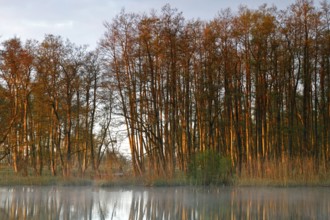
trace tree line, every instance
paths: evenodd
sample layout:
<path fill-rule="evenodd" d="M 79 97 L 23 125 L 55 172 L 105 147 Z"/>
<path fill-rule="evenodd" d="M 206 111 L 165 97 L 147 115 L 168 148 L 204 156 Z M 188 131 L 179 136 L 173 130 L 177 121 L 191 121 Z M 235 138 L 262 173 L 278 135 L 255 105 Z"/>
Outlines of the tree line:
<path fill-rule="evenodd" d="M 3 158 L 9 158 L 15 171 L 24 170 L 30 165 L 39 176 L 44 166 L 48 166 L 54 176 L 59 168 L 66 177 L 74 166 L 82 173 L 90 166 L 96 173 L 106 149 L 114 139 L 109 135 L 113 116 L 121 119 L 125 125 L 131 153 L 132 168 L 136 176 L 147 174 L 173 177 L 177 169 L 186 172 L 198 153 L 211 152 L 228 158 L 239 174 L 244 168 L 250 172 L 264 172 L 262 164 L 268 161 L 280 162 L 299 159 L 303 170 L 303 159 L 312 160 L 316 173 L 320 168 L 329 169 L 330 70 L 330 4 L 323 0 L 317 8 L 312 1 L 298 0 L 284 11 L 264 5 L 255 10 L 243 6 L 235 13 L 228 9 L 220 11 L 212 21 L 186 20 L 178 10 L 166 5 L 159 12 L 153 11 L 148 14 L 128 13 L 124 10 L 111 21 L 104 24 L 106 30 L 96 51 L 91 52 L 59 37 L 47 35 L 42 42 L 28 41 L 24 44 L 16 38 L 3 42 L 0 60 L 0 102 L 1 116 L 0 141 Z"/>
<path fill-rule="evenodd" d="M 2 160 L 7 159 L 16 173 L 27 173 L 29 167 L 33 168 L 36 175 L 41 175 L 45 165 L 49 168 L 52 175 L 57 175 L 59 169 L 64 176 L 69 176 L 72 167 L 78 168 L 79 173 L 83 174 L 89 166 L 95 171 L 97 171 L 106 150 L 111 144 L 112 138 L 109 134 L 109 129 L 111 120 L 112 98 L 111 91 L 102 85 L 102 74 L 100 58 L 96 51 L 87 51 L 85 47 L 77 46 L 69 41 L 64 41 L 60 36 L 46 35 L 42 42 L 28 41 L 24 44 L 17 38 L 10 39 L 2 43 L 0 71 L 0 78 L 1 82 L 0 93 L 1 124 L 0 133 Z"/>

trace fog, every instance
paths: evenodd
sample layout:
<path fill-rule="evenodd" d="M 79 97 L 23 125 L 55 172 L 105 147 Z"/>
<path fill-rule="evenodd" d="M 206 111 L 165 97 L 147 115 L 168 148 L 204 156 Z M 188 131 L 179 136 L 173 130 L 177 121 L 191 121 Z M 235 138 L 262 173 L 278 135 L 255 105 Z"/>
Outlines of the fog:
<path fill-rule="evenodd" d="M 240 188 L 236 187 L 212 187 L 204 188 L 198 187 L 142 188 L 105 188 L 83 187 L 0 187 L 0 219 L 107 219 L 330 219 L 330 188 L 322 187 L 275 188 L 263 187 L 259 188 L 249 187 Z"/>

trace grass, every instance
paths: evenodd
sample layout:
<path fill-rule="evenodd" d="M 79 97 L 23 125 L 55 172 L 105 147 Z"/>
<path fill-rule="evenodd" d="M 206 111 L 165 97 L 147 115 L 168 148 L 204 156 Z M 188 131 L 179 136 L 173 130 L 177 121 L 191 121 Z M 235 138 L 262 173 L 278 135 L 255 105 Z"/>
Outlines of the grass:
<path fill-rule="evenodd" d="M 0 186 L 18 186 L 22 185 L 27 186 L 51 186 L 55 185 L 62 186 L 83 186 L 92 185 L 93 181 L 88 179 L 82 178 L 71 178 L 73 177 L 67 178 L 60 177 L 46 176 L 25 176 L 27 177 L 17 175 L 13 175 L 11 176 L 2 176 L 0 182 Z"/>
<path fill-rule="evenodd" d="M 178 174 L 175 178 L 157 177 L 153 177 L 146 175 L 142 177 L 134 177 L 133 175 L 129 174 L 122 177 L 117 177 L 109 175 L 101 175 L 97 176 L 89 172 L 86 173 L 85 177 L 78 177 L 73 171 L 73 176 L 69 177 L 53 176 L 49 173 L 45 173 L 44 175 L 40 176 L 36 176 L 30 173 L 31 174 L 27 176 L 23 176 L 19 174 L 14 173 L 11 167 L 5 166 L 0 166 L 0 186 L 90 186 L 109 187 L 132 186 L 148 186 L 152 187 L 163 186 L 178 186 L 189 185 L 188 181 L 182 173 Z"/>
<path fill-rule="evenodd" d="M 265 161 L 262 167 L 257 161 L 253 162 L 248 166 L 245 165 L 239 178 L 237 176 L 235 179 L 235 185 L 240 186 L 288 186 L 286 187 L 295 186 L 330 186 L 330 172 L 321 163 L 316 169 L 312 159 L 306 158 L 302 160 L 300 159 L 292 159 L 284 158 L 281 162 L 271 161 Z"/>
<path fill-rule="evenodd" d="M 327 179 L 316 178 L 318 179 L 309 180 L 302 178 L 293 179 L 279 180 L 268 178 L 239 178 L 236 183 L 235 185 L 238 186 L 278 186 L 285 187 L 306 186 L 312 187 L 317 186 L 322 186 L 329 187 L 330 185 L 330 177 L 325 178 Z"/>
<path fill-rule="evenodd" d="M 154 178 L 145 180 L 141 178 L 124 177 L 120 178 L 110 179 L 96 179 L 73 177 L 66 178 L 62 177 L 44 176 L 29 176 L 25 177 L 16 175 L 10 176 L 2 176 L 0 180 L 0 186 L 18 186 L 22 185 L 35 186 L 91 186 L 108 187 L 131 186 L 146 186 L 150 187 L 173 186 L 183 186 L 196 185 L 196 183 L 191 181 L 186 178 Z M 282 186 L 286 187 L 293 186 L 330 186 L 330 176 L 328 175 L 327 177 L 311 179 L 302 178 L 286 179 L 287 180 L 279 179 L 267 178 L 235 177 L 235 180 L 233 181 L 233 185 L 238 186 Z"/>
<path fill-rule="evenodd" d="M 85 177 L 79 177 L 75 171 L 71 177 L 53 176 L 45 169 L 42 176 L 35 176 L 32 170 L 29 170 L 29 176 L 24 176 L 14 173 L 11 167 L 3 165 L 0 168 L 0 186 L 17 186 L 21 185 L 36 186 L 87 186 L 110 187 L 137 186 L 148 186 L 152 187 L 171 186 L 186 186 L 199 184 L 202 182 L 188 178 L 183 172 L 177 172 L 174 178 L 162 177 L 155 177 L 147 175 L 140 177 L 135 177 L 130 173 L 122 177 L 113 176 L 103 171 L 100 176 L 95 175 L 90 171 L 86 172 Z M 284 159 L 281 163 L 270 161 L 265 162 L 262 167 L 256 162 L 243 167 L 241 175 L 234 174 L 229 185 L 240 186 L 280 186 L 284 187 L 297 186 L 330 186 L 330 172 L 326 168 L 321 166 L 316 173 L 312 160 L 306 159 L 303 161 Z M 223 185 L 222 183 L 218 183 L 210 185 Z"/>
<path fill-rule="evenodd" d="M 164 177 L 156 177 L 148 175 L 147 174 L 143 176 L 139 177 L 134 177 L 133 174 L 124 176 L 125 177 L 114 177 L 103 179 L 96 180 L 94 183 L 99 186 L 105 187 L 120 186 L 143 186 L 152 187 L 173 186 L 182 186 L 189 185 L 188 183 L 188 179 L 185 177 L 183 173 L 179 172 L 175 175 L 175 177 L 174 178 Z"/>
<path fill-rule="evenodd" d="M 18 186 L 22 185 L 27 186 L 51 186 L 55 185 L 64 186 L 77 186 L 92 185 L 93 181 L 89 178 L 85 178 L 73 177 L 66 178 L 61 176 L 52 176 L 49 172 L 45 172 L 45 174 L 41 176 L 32 175 L 33 171 L 29 170 L 29 175 L 25 176 L 24 176 L 20 174 L 15 174 L 12 168 L 11 167 L 2 165 L 1 167 L 0 165 L 0 186 Z"/>

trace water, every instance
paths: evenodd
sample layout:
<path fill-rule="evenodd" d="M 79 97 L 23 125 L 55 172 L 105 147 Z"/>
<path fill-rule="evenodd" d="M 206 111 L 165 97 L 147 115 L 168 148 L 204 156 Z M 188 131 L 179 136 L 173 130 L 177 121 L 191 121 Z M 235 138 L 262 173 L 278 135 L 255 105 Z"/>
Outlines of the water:
<path fill-rule="evenodd" d="M 208 219 L 330 219 L 330 188 L 322 187 L 275 188 L 263 187 L 259 188 L 249 187 L 243 188 L 231 187 L 209 188 L 182 187 L 160 188 L 105 188 L 83 187 L 0 187 L 0 219 L 82 219 Z"/>

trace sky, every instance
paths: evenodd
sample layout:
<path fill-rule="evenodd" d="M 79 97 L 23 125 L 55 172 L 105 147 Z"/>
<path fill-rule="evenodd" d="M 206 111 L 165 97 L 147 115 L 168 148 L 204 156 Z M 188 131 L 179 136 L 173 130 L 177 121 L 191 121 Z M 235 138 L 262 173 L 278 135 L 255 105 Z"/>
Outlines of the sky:
<path fill-rule="evenodd" d="M 163 6 L 168 3 L 172 8 L 176 8 L 187 19 L 195 19 L 210 20 L 215 17 L 220 10 L 230 8 L 234 11 L 241 5 L 245 5 L 249 8 L 256 9 L 260 6 L 265 3 L 270 6 L 274 5 L 279 9 L 285 9 L 296 0 L 203 0 L 0 0 L 0 42 L 14 37 L 18 37 L 23 41 L 31 39 L 42 41 L 46 34 L 60 35 L 64 39 L 68 39 L 72 42 L 78 45 L 89 45 L 89 49 L 94 49 L 97 45 L 97 43 L 103 36 L 105 29 L 103 25 L 105 21 L 111 22 L 114 17 L 124 8 L 126 12 L 147 13 L 154 9 L 159 12 Z"/>

